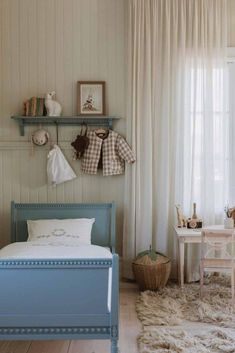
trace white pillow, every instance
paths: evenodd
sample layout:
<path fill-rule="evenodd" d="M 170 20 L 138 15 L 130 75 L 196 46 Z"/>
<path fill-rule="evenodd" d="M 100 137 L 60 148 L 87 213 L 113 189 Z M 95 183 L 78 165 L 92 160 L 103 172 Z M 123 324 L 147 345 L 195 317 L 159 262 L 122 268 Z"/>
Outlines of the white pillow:
<path fill-rule="evenodd" d="M 27 241 L 39 241 L 45 243 L 52 243 L 71 244 L 73 243 L 77 245 L 91 245 L 91 234 L 92 226 L 95 221 L 95 218 L 90 219 L 84 218 L 79 219 L 65 219 L 61 220 L 57 219 L 39 220 L 27 220 L 28 233 L 28 237 Z"/>

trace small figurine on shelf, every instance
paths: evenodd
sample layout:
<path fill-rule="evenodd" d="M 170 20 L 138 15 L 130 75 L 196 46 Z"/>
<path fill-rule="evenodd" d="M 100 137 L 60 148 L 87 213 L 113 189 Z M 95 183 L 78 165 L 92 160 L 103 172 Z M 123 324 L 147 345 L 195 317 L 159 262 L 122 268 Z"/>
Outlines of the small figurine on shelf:
<path fill-rule="evenodd" d="M 184 217 L 183 213 L 181 209 L 181 207 L 178 203 L 177 205 L 175 205 L 177 213 L 178 227 L 179 228 L 186 227 L 187 225 L 187 220 L 185 216 Z"/>
<path fill-rule="evenodd" d="M 56 94 L 55 91 L 54 91 L 47 93 L 45 97 L 45 104 L 48 116 L 60 116 L 62 111 L 62 108 L 60 103 L 53 99 L 53 98 L 55 95 Z"/>

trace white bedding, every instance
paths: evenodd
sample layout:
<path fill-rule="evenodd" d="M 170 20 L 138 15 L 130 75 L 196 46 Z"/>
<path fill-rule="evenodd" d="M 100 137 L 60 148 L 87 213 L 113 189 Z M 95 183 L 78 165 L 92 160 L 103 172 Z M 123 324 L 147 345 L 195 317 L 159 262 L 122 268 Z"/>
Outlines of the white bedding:
<path fill-rule="evenodd" d="M 100 258 L 105 259 L 109 259 L 113 257 L 109 249 L 100 246 L 94 245 L 84 245 L 68 244 L 60 242 L 56 243 L 43 243 L 35 241 L 33 242 L 17 242 L 10 244 L 6 246 L 0 250 L 0 259 L 30 259 L 34 258 L 39 259 L 48 259 L 55 258 L 64 259 L 62 258 L 72 259 L 76 258 L 79 259 L 87 259 L 92 258 L 96 259 Z"/>
<path fill-rule="evenodd" d="M 57 243 L 47 244 L 35 241 L 31 242 L 17 242 L 10 244 L 6 246 L 0 250 L 0 259 L 55 259 L 64 259 L 62 258 L 71 259 L 102 259 L 112 259 L 112 254 L 108 248 L 103 247 L 95 245 L 84 245 L 80 246 L 63 243 Z M 107 303 L 109 312 L 111 308 L 111 290 L 112 268 L 109 268 L 109 275 L 108 292 Z"/>

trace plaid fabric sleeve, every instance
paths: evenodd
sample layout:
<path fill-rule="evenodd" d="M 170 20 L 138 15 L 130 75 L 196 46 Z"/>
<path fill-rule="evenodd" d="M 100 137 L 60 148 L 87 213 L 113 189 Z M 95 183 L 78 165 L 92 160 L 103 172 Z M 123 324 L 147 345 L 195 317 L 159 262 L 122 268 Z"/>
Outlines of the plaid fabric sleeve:
<path fill-rule="evenodd" d="M 128 163 L 134 163 L 135 161 L 135 156 L 131 149 L 129 145 L 123 137 L 119 135 L 117 141 L 117 151 L 119 156 Z"/>

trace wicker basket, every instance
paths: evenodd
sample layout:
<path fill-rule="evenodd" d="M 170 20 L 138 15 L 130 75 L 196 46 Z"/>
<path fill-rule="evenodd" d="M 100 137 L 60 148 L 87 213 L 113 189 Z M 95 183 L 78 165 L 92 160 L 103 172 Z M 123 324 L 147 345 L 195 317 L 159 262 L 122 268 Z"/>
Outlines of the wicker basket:
<path fill-rule="evenodd" d="M 139 285 L 140 290 L 152 290 L 154 291 L 160 288 L 165 286 L 169 278 L 170 273 L 171 269 L 171 262 L 169 258 L 161 254 L 157 254 L 153 260 L 150 255 L 145 253 L 142 257 L 141 255 L 137 257 L 132 264 L 133 272 L 136 280 Z"/>

